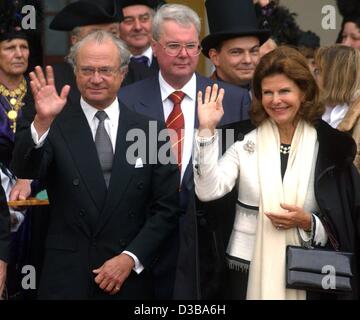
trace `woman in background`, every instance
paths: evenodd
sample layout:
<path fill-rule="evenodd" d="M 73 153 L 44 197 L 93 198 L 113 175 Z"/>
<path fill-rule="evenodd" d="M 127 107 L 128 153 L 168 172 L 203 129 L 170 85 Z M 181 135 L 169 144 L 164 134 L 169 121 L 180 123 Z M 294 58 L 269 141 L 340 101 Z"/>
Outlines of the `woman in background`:
<path fill-rule="evenodd" d="M 316 76 L 321 92 L 321 96 L 326 109 L 322 119 L 338 130 L 350 133 L 357 144 L 357 152 L 354 163 L 360 173 L 360 51 L 351 47 L 340 45 L 332 45 L 334 46 L 324 47 L 319 49 L 316 56 Z"/>

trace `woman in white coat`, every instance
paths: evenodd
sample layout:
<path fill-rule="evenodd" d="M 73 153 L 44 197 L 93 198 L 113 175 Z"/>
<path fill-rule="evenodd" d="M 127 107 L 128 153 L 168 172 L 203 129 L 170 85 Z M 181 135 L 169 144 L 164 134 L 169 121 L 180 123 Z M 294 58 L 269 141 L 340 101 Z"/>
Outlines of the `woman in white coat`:
<path fill-rule="evenodd" d="M 328 232 L 323 219 L 318 218 L 325 211 L 320 206 L 323 194 L 316 183 L 317 175 L 328 165 L 319 156 L 319 141 L 326 141 L 336 136 L 340 146 L 345 146 L 351 160 L 334 174 L 343 174 L 347 170 L 353 171 L 352 165 L 354 145 L 350 138 L 331 128 L 320 119 L 325 109 L 319 101 L 319 90 L 304 57 L 296 50 L 285 47 L 279 47 L 262 58 L 256 69 L 253 80 L 254 101 L 251 112 L 251 119 L 255 129 L 245 134 L 243 141 L 236 141 L 219 161 L 218 133 L 215 129 L 223 114 L 222 100 L 225 93 L 215 85 L 213 88 L 208 87 L 204 95 L 199 91 L 198 98 L 199 128 L 195 136 L 194 165 L 196 193 L 200 200 L 208 201 L 220 198 L 237 186 L 238 197 L 235 221 L 226 252 L 226 258 L 229 274 L 226 284 L 228 293 L 227 299 L 306 299 L 306 291 L 287 289 L 285 281 L 286 245 L 309 246 L 314 244 L 324 246 L 328 239 Z M 351 198 L 340 201 L 349 202 L 355 201 Z M 325 144 L 321 142 L 322 150 L 326 151 Z M 338 183 L 335 176 L 330 183 Z M 354 177 L 358 184 L 359 176 Z M 337 214 L 343 214 L 349 216 L 348 212 Z"/>

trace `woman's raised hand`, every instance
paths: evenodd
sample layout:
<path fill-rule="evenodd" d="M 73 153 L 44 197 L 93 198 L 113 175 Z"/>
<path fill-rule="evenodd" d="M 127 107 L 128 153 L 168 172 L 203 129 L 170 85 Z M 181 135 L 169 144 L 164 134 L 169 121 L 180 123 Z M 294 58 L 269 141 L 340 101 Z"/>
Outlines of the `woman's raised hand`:
<path fill-rule="evenodd" d="M 199 130 L 199 136 L 206 136 L 213 135 L 217 125 L 220 121 L 224 113 L 222 103 L 224 95 L 224 89 L 218 89 L 218 85 L 214 84 L 212 87 L 208 86 L 205 91 L 204 101 L 203 98 L 203 94 L 200 90 L 197 97 L 198 101 L 198 108 Z"/>

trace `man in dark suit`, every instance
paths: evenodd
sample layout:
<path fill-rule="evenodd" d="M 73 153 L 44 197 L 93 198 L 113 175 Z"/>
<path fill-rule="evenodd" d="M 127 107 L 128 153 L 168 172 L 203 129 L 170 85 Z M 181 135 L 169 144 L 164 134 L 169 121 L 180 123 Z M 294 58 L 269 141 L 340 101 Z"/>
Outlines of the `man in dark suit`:
<path fill-rule="evenodd" d="M 211 77 L 213 79 L 221 80 L 250 90 L 251 81 L 256 67 L 260 59 L 260 46 L 268 40 L 270 34 L 269 30 L 261 29 L 258 26 L 253 0 L 226 0 L 220 3 L 216 0 L 207 0 L 205 1 L 210 32 L 201 42 L 203 54 L 214 64 L 215 70 Z"/>
<path fill-rule="evenodd" d="M 158 73 L 159 67 L 157 60 L 153 53 L 151 45 L 152 33 L 152 25 L 153 17 L 157 8 L 158 8 L 166 1 L 158 0 L 120 0 L 122 8 L 123 19 L 120 24 L 120 36 L 123 41 L 125 41 L 132 55 L 131 59 L 135 64 L 145 65 L 148 69 L 151 75 L 154 75 Z"/>
<path fill-rule="evenodd" d="M 191 156 L 194 130 L 198 127 L 197 112 L 197 94 L 198 90 L 205 91 L 206 87 L 213 85 L 215 81 L 203 77 L 195 73 L 199 55 L 201 50 L 199 43 L 200 25 L 200 19 L 194 11 L 184 5 L 163 5 L 157 12 L 154 18 L 152 48 L 160 67 L 160 72 L 154 77 L 146 79 L 121 89 L 119 95 L 119 99 L 134 110 L 155 119 L 166 121 L 169 128 L 172 121 L 169 121 L 175 109 L 175 105 L 172 101 L 172 94 L 184 94 L 181 106 L 183 121 L 182 153 L 179 157 L 181 166 L 181 184 L 180 198 L 184 213 L 180 219 L 179 231 L 163 251 L 163 255 L 154 269 L 155 274 L 158 270 L 168 270 L 168 275 L 173 271 L 172 278 L 164 279 L 158 278 L 158 295 L 162 298 L 169 298 L 173 294 L 176 299 L 200 299 L 199 272 L 199 252 L 197 234 L 197 215 L 203 215 L 202 206 L 195 197 Z M 238 87 L 223 83 L 219 85 L 227 91 L 224 100 L 225 113 L 221 123 L 224 124 L 248 118 L 248 111 L 250 99 L 247 91 Z M 174 287 L 174 293 L 169 292 L 169 281 Z"/>
<path fill-rule="evenodd" d="M 36 67 L 35 73 L 31 73 L 31 87 L 35 99 L 36 115 L 30 127 L 19 129 L 14 152 L 13 167 L 18 176 L 46 179 L 51 210 L 44 265 L 39 290 L 39 297 L 47 299 L 142 299 L 153 298 L 154 282 L 148 270 L 157 258 L 159 248 L 178 224 L 178 170 L 175 164 L 159 164 L 157 156 L 161 143 L 152 152 L 147 148 L 154 137 L 149 137 L 149 119 L 129 110 L 117 100 L 117 94 L 122 81 L 130 55 L 122 42 L 106 32 L 98 31 L 87 36 L 77 43 L 69 57 L 75 69 L 76 81 L 82 98 L 76 105 L 66 105 L 70 87 L 64 86 L 59 96 L 56 91 L 52 67 L 46 67 L 46 77 L 40 67 Z M 141 133 L 142 138 L 139 155 L 130 152 L 132 145 L 127 136 L 129 131 Z"/>

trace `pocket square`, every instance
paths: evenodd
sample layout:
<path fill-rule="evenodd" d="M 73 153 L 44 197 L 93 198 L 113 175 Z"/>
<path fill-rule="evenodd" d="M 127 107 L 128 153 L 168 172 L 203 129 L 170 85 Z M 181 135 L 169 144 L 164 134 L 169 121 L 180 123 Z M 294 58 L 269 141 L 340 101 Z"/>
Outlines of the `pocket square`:
<path fill-rule="evenodd" d="M 141 158 L 138 158 L 136 159 L 135 168 L 142 168 L 143 167 L 143 163 Z"/>

